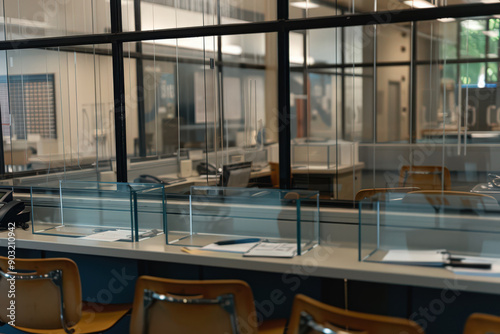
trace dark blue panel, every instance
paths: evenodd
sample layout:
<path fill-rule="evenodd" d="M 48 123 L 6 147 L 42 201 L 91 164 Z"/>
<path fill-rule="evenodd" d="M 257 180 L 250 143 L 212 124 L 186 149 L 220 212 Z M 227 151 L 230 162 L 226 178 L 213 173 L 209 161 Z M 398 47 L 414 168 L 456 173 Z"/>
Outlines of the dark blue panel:
<path fill-rule="evenodd" d="M 45 257 L 66 257 L 71 259 L 77 263 L 81 277 L 82 287 L 82 298 L 86 301 L 102 303 L 131 303 L 133 299 L 135 284 L 138 275 L 137 264 L 137 260 L 132 260 L 120 258 L 93 256 L 52 252 L 47 252 Z"/>
<path fill-rule="evenodd" d="M 320 299 L 321 295 L 321 279 L 305 275 L 301 276 L 284 273 L 273 273 L 254 271 L 239 270 L 213 267 L 204 267 L 203 272 L 203 279 L 239 279 L 245 281 L 251 286 L 256 304 L 257 314 L 264 319 L 288 318 L 289 317 L 294 296 L 298 293 L 304 294 L 316 299 Z"/>

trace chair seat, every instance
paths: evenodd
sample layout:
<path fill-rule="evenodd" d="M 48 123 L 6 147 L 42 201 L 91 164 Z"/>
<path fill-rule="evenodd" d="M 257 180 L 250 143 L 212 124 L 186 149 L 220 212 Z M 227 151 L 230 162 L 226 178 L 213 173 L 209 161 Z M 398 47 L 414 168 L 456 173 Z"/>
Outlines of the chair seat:
<path fill-rule="evenodd" d="M 132 309 L 132 304 L 90 304 L 83 301 L 82 310 L 82 315 L 80 320 L 76 325 L 70 328 L 75 329 L 75 334 L 86 334 L 103 332 L 109 329 L 128 313 Z M 65 334 L 64 329 L 33 329 L 15 326 L 15 328 L 28 333 L 45 334 Z"/>
<path fill-rule="evenodd" d="M 283 334 L 284 332 L 287 321 L 286 319 L 274 319 L 272 320 L 264 321 L 262 324 L 258 329 L 259 334 Z"/>

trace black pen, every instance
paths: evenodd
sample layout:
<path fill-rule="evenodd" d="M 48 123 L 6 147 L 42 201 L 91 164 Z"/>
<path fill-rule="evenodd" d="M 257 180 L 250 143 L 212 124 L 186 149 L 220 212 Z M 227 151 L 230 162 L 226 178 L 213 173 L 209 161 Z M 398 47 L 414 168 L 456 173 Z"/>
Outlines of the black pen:
<path fill-rule="evenodd" d="M 215 242 L 216 245 L 229 245 L 236 244 L 251 243 L 258 242 L 262 239 L 258 238 L 245 238 L 247 239 L 243 239 L 227 240 Z"/>
<path fill-rule="evenodd" d="M 492 265 L 490 264 L 492 263 L 482 263 L 474 262 L 476 263 L 468 262 L 463 262 L 460 260 L 452 260 L 447 263 L 445 263 L 445 266 L 450 266 L 458 268 L 482 269 L 486 270 L 490 270 Z"/>

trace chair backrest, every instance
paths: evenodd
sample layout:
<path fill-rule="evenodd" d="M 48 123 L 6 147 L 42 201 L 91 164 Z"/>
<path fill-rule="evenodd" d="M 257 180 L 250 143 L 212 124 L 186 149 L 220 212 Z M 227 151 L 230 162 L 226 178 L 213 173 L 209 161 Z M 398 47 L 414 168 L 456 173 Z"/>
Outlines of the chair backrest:
<path fill-rule="evenodd" d="M 481 210 L 490 209 L 500 209 L 497 201 L 494 197 L 487 195 L 478 193 L 455 191 L 425 190 L 418 190 L 407 194 L 403 199 L 403 203 L 413 204 L 428 205 L 435 207 L 441 207 L 460 210 L 468 209 L 473 210 L 477 209 Z"/>
<path fill-rule="evenodd" d="M 141 276 L 137 281 L 135 291 L 130 330 L 130 334 L 162 333 L 167 329 L 171 333 L 193 334 L 198 333 L 210 334 L 229 333 L 242 333 L 257 334 L 257 324 L 253 294 L 247 283 L 237 280 L 218 280 L 196 281 L 166 279 L 147 276 Z M 235 324 L 237 329 L 233 329 Z"/>
<path fill-rule="evenodd" d="M 448 168 L 443 166 L 411 166 L 405 165 L 400 169 L 399 184 L 400 187 L 417 187 L 423 190 L 449 190 L 451 186 L 451 176 Z"/>
<path fill-rule="evenodd" d="M 463 334 L 500 334 L 500 317 L 492 315 L 485 314 L 475 313 L 470 315 L 466 323 Z"/>
<path fill-rule="evenodd" d="M 294 300 L 288 330 L 288 334 L 311 333 L 321 333 L 318 328 L 314 331 L 306 331 L 305 326 L 311 327 L 315 323 L 322 327 L 344 331 L 348 333 L 387 334 L 398 334 L 402 333 L 411 334 L 421 334 L 425 332 L 414 322 L 409 320 L 391 317 L 368 314 L 345 310 L 325 304 L 303 295 L 297 294 Z M 304 320 L 309 318 L 309 322 Z M 323 333 L 329 333 L 327 330 Z"/>
<path fill-rule="evenodd" d="M 358 191 L 355 197 L 355 201 L 360 201 L 364 199 L 372 197 L 375 195 L 379 194 L 383 194 L 380 199 L 385 201 L 386 194 L 389 193 L 406 193 L 419 190 L 419 188 L 417 187 L 397 187 L 393 188 L 376 188 L 362 189 Z"/>
<path fill-rule="evenodd" d="M 270 175 L 271 183 L 273 187 L 279 187 L 279 163 L 273 162 L 269 162 L 270 170 L 271 170 Z"/>
<path fill-rule="evenodd" d="M 10 304 L 10 298 L 6 298 L 10 289 L 10 280 L 8 276 L 15 277 L 15 303 L 16 307 L 15 324 L 17 326 L 35 329 L 59 329 L 63 328 L 61 316 L 61 298 L 64 302 L 64 320 L 66 326 L 72 326 L 80 320 L 82 299 L 80 278 L 77 266 L 72 260 L 63 258 L 39 259 L 24 259 L 16 258 L 14 271 L 18 274 L 11 274 L 9 268 L 9 260 L 5 257 L 0 257 L 0 302 L 0 320 L 6 323 L 10 321 L 5 311 Z"/>

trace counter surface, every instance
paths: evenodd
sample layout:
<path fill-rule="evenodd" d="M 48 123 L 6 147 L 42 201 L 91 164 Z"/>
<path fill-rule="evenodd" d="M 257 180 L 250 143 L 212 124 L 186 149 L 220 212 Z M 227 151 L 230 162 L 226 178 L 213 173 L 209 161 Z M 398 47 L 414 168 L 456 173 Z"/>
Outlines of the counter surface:
<path fill-rule="evenodd" d="M 16 234 L 16 248 L 113 257 L 152 261 L 177 263 L 279 273 L 286 275 L 297 274 L 317 277 L 346 279 L 381 283 L 427 287 L 441 289 L 452 289 L 493 294 L 500 294 L 500 278 L 496 277 L 469 276 L 457 275 L 443 268 L 429 268 L 375 263 L 359 262 L 357 248 L 326 246 L 319 246 L 302 256 L 298 256 L 290 259 L 270 258 L 247 258 L 235 253 L 211 252 L 200 251 L 195 254 L 189 254 L 182 252 L 180 246 L 165 245 L 165 236 L 160 236 L 134 243 L 128 242 L 110 242 L 87 240 L 80 240 L 76 238 L 41 235 L 35 235 L 28 231 L 17 229 Z M 0 247 L 7 247 L 7 232 L 0 232 Z"/>

